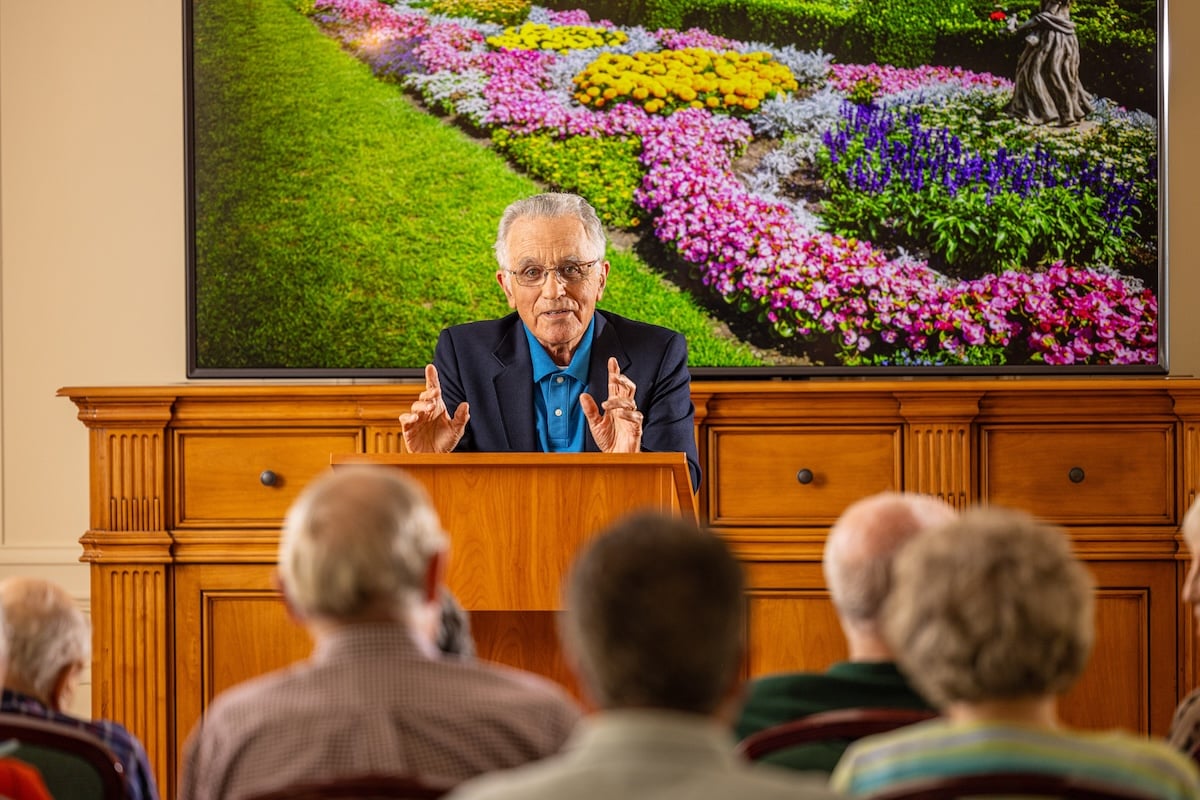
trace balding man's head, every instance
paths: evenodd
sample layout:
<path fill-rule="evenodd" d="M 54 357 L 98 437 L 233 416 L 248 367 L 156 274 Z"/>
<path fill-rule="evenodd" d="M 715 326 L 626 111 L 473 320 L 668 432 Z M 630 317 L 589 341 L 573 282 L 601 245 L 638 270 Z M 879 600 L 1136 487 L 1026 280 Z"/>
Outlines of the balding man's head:
<path fill-rule="evenodd" d="M 834 524 L 826 540 L 823 561 L 825 578 L 835 606 L 844 624 L 875 627 L 891 584 L 891 568 L 893 557 L 903 544 L 922 531 L 953 519 L 956 513 L 950 505 L 927 495 L 887 492 L 867 497 L 850 505 Z"/>
<path fill-rule="evenodd" d="M 279 552 L 279 575 L 292 607 L 305 618 L 349 622 L 383 616 L 401 618 L 421 602 L 430 563 L 448 547 L 437 515 L 423 487 L 400 471 L 367 466 L 348 466 L 330 470 L 305 487 L 285 517 Z"/>

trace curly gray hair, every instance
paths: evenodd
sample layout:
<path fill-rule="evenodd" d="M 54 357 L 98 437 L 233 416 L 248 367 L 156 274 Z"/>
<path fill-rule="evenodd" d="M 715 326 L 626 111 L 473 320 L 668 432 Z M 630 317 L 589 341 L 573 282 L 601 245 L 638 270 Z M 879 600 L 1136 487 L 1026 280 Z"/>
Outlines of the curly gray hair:
<path fill-rule="evenodd" d="M 904 673 L 932 704 L 942 708 L 952 703 L 1015 699 L 1059 694 L 1071 686 L 1086 666 L 1093 643 L 1093 583 L 1087 570 L 1072 554 L 1065 532 L 1021 512 L 993 508 L 968 511 L 957 520 L 924 533 L 901 550 L 894 565 L 892 590 L 883 613 L 883 630 Z"/>

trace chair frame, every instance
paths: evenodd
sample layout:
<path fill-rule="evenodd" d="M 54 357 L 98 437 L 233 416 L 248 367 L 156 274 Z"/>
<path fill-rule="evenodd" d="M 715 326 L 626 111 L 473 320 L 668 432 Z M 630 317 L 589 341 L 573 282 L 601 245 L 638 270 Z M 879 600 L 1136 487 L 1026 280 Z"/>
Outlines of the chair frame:
<path fill-rule="evenodd" d="M 443 797 L 454 788 L 455 783 L 409 774 L 368 774 L 298 782 L 267 792 L 251 796 L 250 800 L 363 800 L 367 799 L 410 800 L 436 800 Z"/>
<path fill-rule="evenodd" d="M 937 713 L 928 710 L 857 707 L 819 712 L 761 730 L 742 739 L 735 749 L 746 759 L 755 761 L 770 753 L 808 743 L 840 739 L 854 740 L 936 717 Z"/>
<path fill-rule="evenodd" d="M 126 800 L 129 796 L 124 767 L 113 752 L 97 737 L 84 730 L 66 724 L 15 713 L 0 713 L 0 741 L 12 739 L 49 749 L 56 749 L 76 756 L 88 762 L 99 775 L 105 800 Z M 19 752 L 9 756 L 22 760 Z"/>

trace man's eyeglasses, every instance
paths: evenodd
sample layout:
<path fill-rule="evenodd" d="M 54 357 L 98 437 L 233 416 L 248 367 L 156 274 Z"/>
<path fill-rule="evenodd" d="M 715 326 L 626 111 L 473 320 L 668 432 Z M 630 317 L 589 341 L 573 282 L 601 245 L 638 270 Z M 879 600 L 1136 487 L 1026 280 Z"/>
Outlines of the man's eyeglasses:
<path fill-rule="evenodd" d="M 589 262 L 576 263 L 568 262 L 553 268 L 549 268 L 536 265 L 529 265 L 516 270 L 504 270 L 511 274 L 518 285 L 526 287 L 539 287 L 543 285 L 550 274 L 555 274 L 556 279 L 567 285 L 572 285 L 584 282 L 590 275 L 591 269 L 601 259 L 596 259 Z"/>

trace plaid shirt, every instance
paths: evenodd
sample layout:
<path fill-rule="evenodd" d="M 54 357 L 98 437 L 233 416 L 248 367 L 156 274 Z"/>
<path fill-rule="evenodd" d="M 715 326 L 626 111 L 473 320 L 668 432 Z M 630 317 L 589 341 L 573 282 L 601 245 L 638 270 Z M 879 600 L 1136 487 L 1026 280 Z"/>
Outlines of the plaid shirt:
<path fill-rule="evenodd" d="M 472 659 L 440 658 L 424 653 L 399 624 L 357 624 L 343 627 L 319 640 L 311 658 L 233 687 L 216 697 L 187 743 L 178 800 L 235 800 L 307 780 L 354 774 L 401 772 L 457 781 L 493 770 L 516 766 L 558 752 L 582 713 L 560 687 L 540 677 Z"/>
<path fill-rule="evenodd" d="M 149 767 L 146 753 L 142 745 L 131 733 L 118 723 L 106 720 L 85 720 L 51 710 L 35 698 L 4 688 L 0 708 L 0 712 L 19 714 L 58 723 L 80 729 L 100 739 L 113 753 L 122 764 L 131 800 L 158 800 L 158 794 L 152 771 Z"/>

